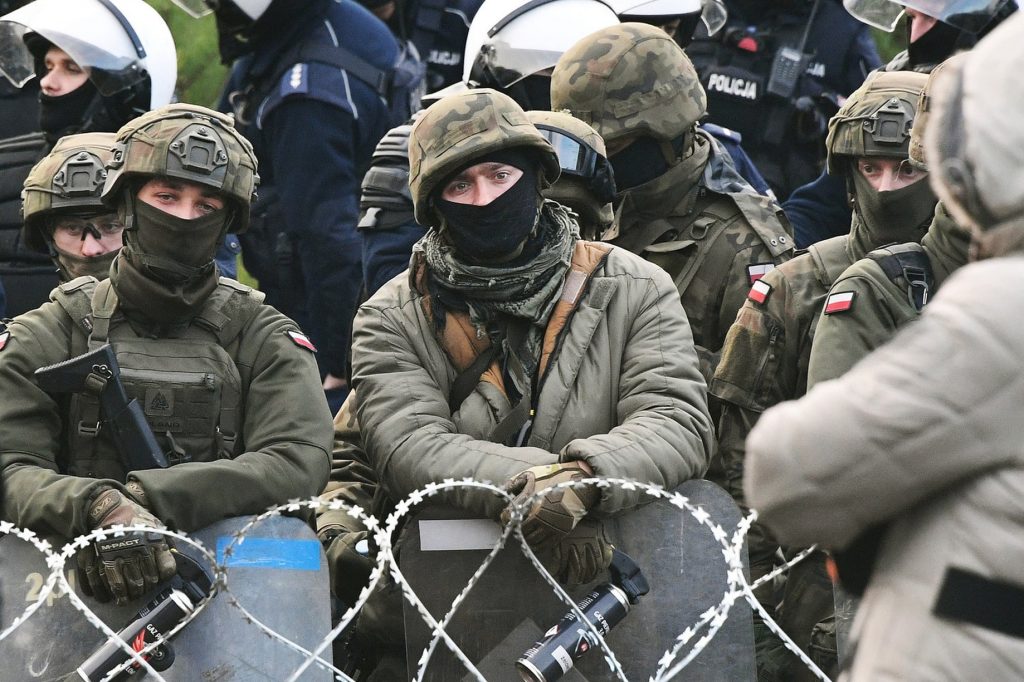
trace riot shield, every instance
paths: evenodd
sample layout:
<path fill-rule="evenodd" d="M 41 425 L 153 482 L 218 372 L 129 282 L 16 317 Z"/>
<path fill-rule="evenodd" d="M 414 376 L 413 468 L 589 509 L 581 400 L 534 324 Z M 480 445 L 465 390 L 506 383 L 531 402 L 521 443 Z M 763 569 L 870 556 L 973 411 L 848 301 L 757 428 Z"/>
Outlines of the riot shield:
<path fill-rule="evenodd" d="M 331 629 L 329 585 L 326 560 L 314 533 L 299 519 L 274 516 L 259 522 L 245 533 L 245 540 L 226 551 L 236 534 L 251 518 L 226 519 L 193 534 L 226 568 L 227 590 L 219 589 L 203 611 L 171 639 L 174 661 L 161 675 L 170 681 L 223 680 L 284 680 L 304 662 L 307 656 L 268 636 L 231 601 L 235 600 L 255 619 L 284 638 L 311 652 Z M 0 643 L 0 680 L 37 680 L 80 679 L 75 670 L 108 640 L 64 595 L 50 598 Z M 37 598 L 49 572 L 44 555 L 19 537 L 0 535 L 0 633 Z M 115 632 L 126 626 L 151 596 L 118 607 L 83 597 L 86 604 Z M 314 664 L 303 673 L 302 680 L 331 680 L 332 675 Z M 200 551 L 178 540 L 175 547 L 203 563 L 208 563 Z M 74 558 L 63 567 L 74 590 L 81 596 L 81 590 L 75 583 Z M 331 663 L 330 646 L 320 657 Z"/>
<path fill-rule="evenodd" d="M 727 582 L 728 567 L 721 542 L 690 514 L 663 499 L 604 522 L 611 541 L 639 564 L 652 588 L 605 637 L 628 680 L 652 678 L 666 652 L 685 629 L 698 623 L 708 610 L 719 605 L 730 588 Z M 510 539 L 465 598 L 445 630 L 487 680 L 519 680 L 514 663 L 569 610 L 527 560 L 515 539 Z M 411 518 L 396 547 L 400 570 L 429 612 L 440 622 L 457 594 L 464 588 L 501 535 L 497 524 L 487 519 L 471 519 L 455 508 L 434 506 L 421 509 Z M 675 679 L 739 681 L 755 679 L 751 608 L 742 598 L 734 603 L 723 626 L 706 646 Z M 706 480 L 693 480 L 676 489 L 726 531 L 726 543 L 741 519 L 739 510 L 726 492 Z M 409 678 L 415 677 L 419 661 L 433 634 L 416 609 L 406 600 L 404 607 Z M 424 679 L 449 681 L 476 679 L 441 641 L 431 655 Z M 591 650 L 566 671 L 560 680 L 594 682 L 619 679 L 609 668 L 600 652 Z M 568 591 L 575 601 L 609 579 L 601 577 L 596 583 Z M 704 627 L 675 660 L 682 660 Z M 746 551 L 742 556 L 746 573 Z"/>

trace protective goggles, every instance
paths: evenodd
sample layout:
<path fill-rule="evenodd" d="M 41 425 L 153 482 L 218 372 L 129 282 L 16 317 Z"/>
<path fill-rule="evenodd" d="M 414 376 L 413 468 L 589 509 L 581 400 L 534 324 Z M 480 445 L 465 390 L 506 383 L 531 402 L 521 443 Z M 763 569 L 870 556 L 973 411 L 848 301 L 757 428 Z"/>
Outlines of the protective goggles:
<path fill-rule="evenodd" d="M 554 148 L 563 174 L 580 178 L 584 181 L 587 188 L 602 204 L 612 202 L 616 193 L 613 172 L 607 158 L 581 139 L 567 131 L 540 124 L 535 126 Z"/>
<path fill-rule="evenodd" d="M 115 216 L 91 218 L 67 217 L 60 218 L 54 228 L 55 232 L 59 231 L 71 238 L 84 241 L 88 234 L 98 241 L 120 235 L 125 228 Z"/>

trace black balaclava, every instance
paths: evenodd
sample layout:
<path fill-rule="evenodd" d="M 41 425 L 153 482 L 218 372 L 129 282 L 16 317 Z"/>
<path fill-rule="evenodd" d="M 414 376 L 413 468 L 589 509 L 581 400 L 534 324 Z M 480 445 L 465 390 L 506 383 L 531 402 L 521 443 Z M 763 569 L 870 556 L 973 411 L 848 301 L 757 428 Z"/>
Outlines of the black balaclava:
<path fill-rule="evenodd" d="M 908 45 L 908 59 L 911 67 L 939 64 L 960 50 L 972 48 L 976 41 L 976 37 L 941 21 L 937 21 L 934 25 L 914 42 L 909 41 L 912 21 L 907 21 L 906 26 Z"/>
<path fill-rule="evenodd" d="M 539 190 L 539 162 L 534 154 L 524 148 L 510 148 L 474 159 L 440 183 L 435 191 L 434 205 L 443 218 L 442 230 L 460 257 L 471 262 L 489 262 L 502 261 L 518 256 L 536 226 L 542 200 Z M 452 202 L 441 198 L 441 191 L 457 174 L 474 165 L 487 162 L 504 163 L 524 172 L 515 184 L 489 203 L 482 206 Z"/>
<path fill-rule="evenodd" d="M 897 190 L 877 191 L 861 173 L 853 169 L 851 179 L 854 190 L 853 199 L 855 208 L 860 215 L 874 244 L 872 248 L 886 244 L 920 240 L 926 232 L 934 214 L 934 209 L 937 199 L 926 176 Z"/>
<path fill-rule="evenodd" d="M 40 126 L 44 132 L 54 136 L 62 136 L 67 131 L 73 131 L 82 125 L 92 104 L 98 96 L 98 92 L 92 81 L 87 79 L 82 85 L 70 92 L 59 96 L 50 96 L 41 91 L 39 95 L 40 109 Z"/>
<path fill-rule="evenodd" d="M 679 157 L 686 146 L 688 136 L 684 134 L 672 140 L 670 144 L 673 156 L 673 164 L 666 157 L 667 151 L 663 143 L 649 136 L 641 136 L 617 153 L 608 158 L 614 172 L 616 188 L 620 192 L 642 185 L 666 173 Z"/>
<path fill-rule="evenodd" d="M 161 324 L 177 323 L 195 317 L 217 285 L 218 277 L 214 256 L 233 215 L 233 209 L 229 206 L 204 216 L 190 220 L 175 217 L 138 199 L 130 188 L 117 210 L 125 225 L 124 244 L 111 270 L 111 279 L 121 301 L 133 314 Z"/>

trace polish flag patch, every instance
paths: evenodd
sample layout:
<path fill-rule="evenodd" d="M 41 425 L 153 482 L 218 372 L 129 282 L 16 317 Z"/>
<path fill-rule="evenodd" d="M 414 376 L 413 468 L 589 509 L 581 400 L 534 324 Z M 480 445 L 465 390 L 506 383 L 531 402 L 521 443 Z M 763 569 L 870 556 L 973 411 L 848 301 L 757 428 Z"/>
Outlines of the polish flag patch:
<path fill-rule="evenodd" d="M 748 298 L 753 301 L 760 304 L 764 304 L 772 290 L 772 286 L 760 279 L 754 282 L 748 294 Z"/>
<path fill-rule="evenodd" d="M 759 280 L 770 271 L 774 269 L 775 267 L 774 263 L 758 263 L 747 266 L 749 282 L 752 285 Z"/>
<path fill-rule="evenodd" d="M 828 315 L 845 312 L 851 309 L 856 292 L 841 292 L 829 296 L 824 309 L 824 314 Z"/>
<path fill-rule="evenodd" d="M 294 343 L 298 346 L 313 352 L 317 352 L 316 348 L 309 338 L 305 335 L 296 331 L 288 331 L 287 333 Z"/>
<path fill-rule="evenodd" d="M 10 336 L 10 332 L 4 332 L 0 334 L 0 350 L 4 349 L 8 341 Z"/>

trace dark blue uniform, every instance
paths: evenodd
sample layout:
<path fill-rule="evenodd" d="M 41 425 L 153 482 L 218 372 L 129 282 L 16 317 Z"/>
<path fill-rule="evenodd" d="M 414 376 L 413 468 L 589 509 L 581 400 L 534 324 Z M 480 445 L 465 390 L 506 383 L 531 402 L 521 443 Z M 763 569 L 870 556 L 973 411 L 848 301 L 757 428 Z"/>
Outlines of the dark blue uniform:
<path fill-rule="evenodd" d="M 867 73 L 882 64 L 867 27 L 848 14 L 839 0 L 792 0 L 788 2 L 767 2 L 763 0 L 726 0 L 730 20 L 713 39 L 695 41 L 686 49 L 699 72 L 708 95 L 709 121 L 740 132 L 744 147 L 781 201 L 795 188 L 817 177 L 823 166 L 825 132 L 828 119 L 837 110 L 840 98 L 848 95 L 862 83 Z M 806 30 L 807 40 L 802 51 L 806 58 L 794 72 L 797 81 L 788 96 L 781 95 L 783 79 L 771 79 L 774 58 L 784 47 L 799 49 Z"/>
<path fill-rule="evenodd" d="M 782 205 L 785 212 L 792 224 L 797 247 L 802 249 L 822 240 L 849 233 L 852 215 L 848 201 L 844 178 L 823 173 L 812 182 L 796 189 Z"/>
<path fill-rule="evenodd" d="M 254 206 L 253 228 L 242 237 L 244 263 L 267 294 L 267 301 L 304 326 L 317 346 L 321 372 L 346 377 L 352 322 L 361 292 L 360 241 L 357 232 L 359 182 L 378 140 L 393 125 L 387 104 L 375 88 L 346 71 L 318 61 L 296 62 L 289 59 L 289 50 L 299 44 L 327 47 L 339 45 L 379 70 L 387 70 L 394 64 L 399 47 L 386 26 L 361 6 L 349 0 L 315 3 L 315 11 L 296 13 L 292 22 L 256 46 L 255 52 L 235 63 L 228 92 L 256 86 L 247 98 L 230 97 L 242 132 L 252 141 L 259 161 L 261 205 Z M 280 73 L 269 85 L 258 82 Z"/>

